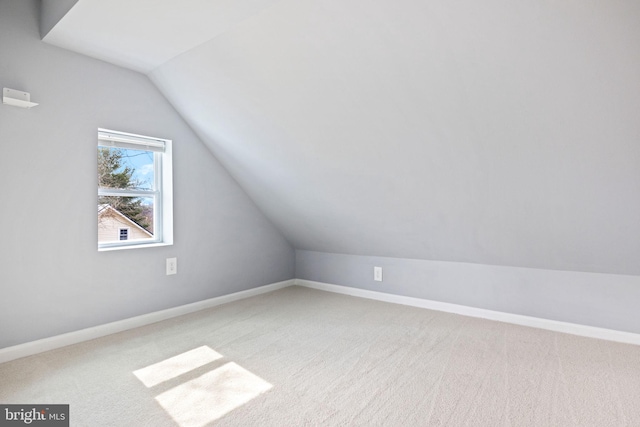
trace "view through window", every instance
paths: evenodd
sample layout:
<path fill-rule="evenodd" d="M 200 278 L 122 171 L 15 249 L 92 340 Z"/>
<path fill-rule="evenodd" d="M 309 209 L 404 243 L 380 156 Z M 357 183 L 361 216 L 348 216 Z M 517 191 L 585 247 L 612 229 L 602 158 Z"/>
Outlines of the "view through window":
<path fill-rule="evenodd" d="M 163 162 L 167 162 L 167 147 L 170 141 L 100 129 L 98 135 L 97 167 L 98 175 L 98 243 L 100 248 L 159 242 L 163 242 L 163 192 L 167 190 L 163 180 Z"/>

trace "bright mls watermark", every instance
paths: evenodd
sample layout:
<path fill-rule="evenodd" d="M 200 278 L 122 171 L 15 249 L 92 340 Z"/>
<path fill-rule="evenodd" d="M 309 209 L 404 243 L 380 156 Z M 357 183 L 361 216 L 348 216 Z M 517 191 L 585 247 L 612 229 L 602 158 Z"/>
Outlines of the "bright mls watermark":
<path fill-rule="evenodd" d="M 28 404 L 21 405 L 17 404 L 4 405 L 0 404 L 0 427 L 8 427 L 23 426 L 27 425 L 41 427 L 69 427 L 69 404 L 54 404 L 50 405 Z"/>

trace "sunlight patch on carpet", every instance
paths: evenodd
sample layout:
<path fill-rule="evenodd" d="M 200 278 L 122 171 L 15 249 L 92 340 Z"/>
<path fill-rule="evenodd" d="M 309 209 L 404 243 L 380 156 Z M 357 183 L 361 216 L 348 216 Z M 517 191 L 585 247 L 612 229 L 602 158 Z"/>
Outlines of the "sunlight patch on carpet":
<path fill-rule="evenodd" d="M 207 346 L 202 346 L 197 348 L 160 362 L 132 372 L 144 385 L 150 388 L 156 385 L 174 378 L 219 359 L 223 356 Z"/>
<path fill-rule="evenodd" d="M 201 427 L 220 418 L 231 411 L 243 405 L 259 395 L 272 388 L 272 385 L 233 362 L 230 362 L 218 368 L 186 382 L 158 395 L 155 399 L 180 427 Z"/>

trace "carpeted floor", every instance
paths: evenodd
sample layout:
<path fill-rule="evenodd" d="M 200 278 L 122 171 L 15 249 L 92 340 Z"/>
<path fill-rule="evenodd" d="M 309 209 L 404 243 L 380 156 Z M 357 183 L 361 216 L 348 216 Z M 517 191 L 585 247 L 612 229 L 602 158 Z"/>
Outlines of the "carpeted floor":
<path fill-rule="evenodd" d="M 640 347 L 586 338 L 295 287 L 291 287 L 159 323 L 0 365 L 0 403 L 70 403 L 71 426 L 313 426 L 385 425 L 390 426 L 640 426 Z"/>

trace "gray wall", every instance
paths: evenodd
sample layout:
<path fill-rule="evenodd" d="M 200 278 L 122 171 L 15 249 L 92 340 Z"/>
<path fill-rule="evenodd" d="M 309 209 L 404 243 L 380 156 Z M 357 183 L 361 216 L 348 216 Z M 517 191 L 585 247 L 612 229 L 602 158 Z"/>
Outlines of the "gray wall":
<path fill-rule="evenodd" d="M 173 109 L 146 76 L 45 44 L 39 39 L 38 0 L 0 0 L 0 86 L 31 92 L 32 100 L 41 104 L 32 110 L 0 105 L 0 180 L 2 184 L 0 218 L 2 229 L 0 244 L 0 348 L 284 280 L 294 278 L 294 251 L 282 235 L 264 216 Z M 97 252 L 96 185 L 96 132 L 100 127 L 172 139 L 174 156 L 174 245 L 169 247 L 103 252 Z M 166 257 L 178 257 L 178 275 L 165 276 Z"/>
<path fill-rule="evenodd" d="M 298 250 L 296 254 L 296 278 L 430 300 L 445 302 L 497 311 L 636 333 L 640 332 L 640 276 L 631 276 L 524 268 L 462 263 L 324 253 Z M 373 281 L 373 266 L 383 267 L 383 282 Z"/>

